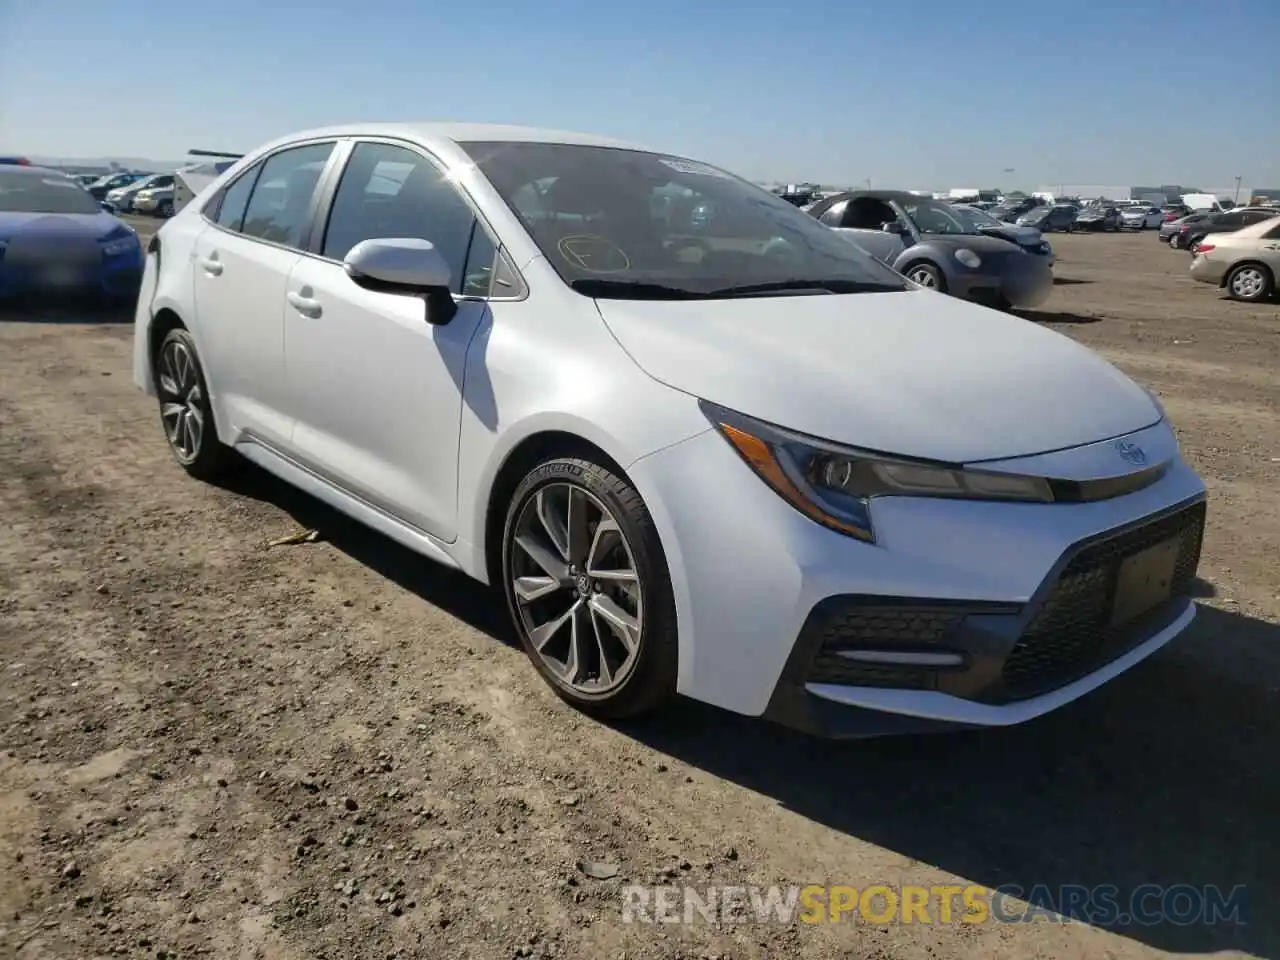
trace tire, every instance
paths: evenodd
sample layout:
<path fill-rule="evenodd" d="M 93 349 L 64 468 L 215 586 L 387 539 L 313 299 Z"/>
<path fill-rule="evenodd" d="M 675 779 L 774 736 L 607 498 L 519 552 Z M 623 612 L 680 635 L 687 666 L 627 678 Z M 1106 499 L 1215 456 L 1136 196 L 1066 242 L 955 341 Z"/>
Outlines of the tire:
<path fill-rule="evenodd" d="M 1224 285 L 1230 297 L 1236 300 L 1253 303 L 1260 302 L 1269 298 L 1275 289 L 1275 277 L 1265 264 L 1251 262 L 1238 265 L 1228 273 Z"/>
<path fill-rule="evenodd" d="M 1168 242 L 1171 249 L 1177 250 L 1182 248 L 1182 244 L 1179 238 L 1179 234 L 1176 233 L 1171 235 Z"/>
<path fill-rule="evenodd" d="M 678 660 L 678 638 L 674 596 L 667 564 L 653 519 L 639 494 L 627 480 L 600 463 L 585 458 L 562 457 L 545 460 L 526 475 L 513 494 L 504 525 L 501 568 L 502 585 L 511 619 L 523 647 L 542 677 L 562 699 L 584 713 L 600 719 L 617 720 L 651 713 L 675 696 Z M 574 657 L 574 625 L 586 634 Z M 541 650 L 533 635 L 558 621 L 559 625 L 540 636 Z M 570 502 L 581 527 L 569 520 Z M 608 576 L 593 577 L 591 571 L 608 571 Z"/>
<path fill-rule="evenodd" d="M 159 217 L 164 218 L 168 218 L 173 216 L 173 202 L 169 200 L 165 200 L 159 206 L 156 212 Z"/>
<path fill-rule="evenodd" d="M 186 329 L 176 328 L 165 335 L 153 359 L 153 374 L 160 406 L 162 426 L 171 452 L 181 467 L 191 476 L 203 481 L 212 482 L 226 475 L 239 462 L 236 453 L 219 441 L 203 371 L 194 340 Z"/>
<path fill-rule="evenodd" d="M 946 280 L 940 269 L 934 264 L 928 261 L 915 261 L 903 269 L 902 273 L 914 282 L 926 287 L 943 293 L 947 291 Z"/>

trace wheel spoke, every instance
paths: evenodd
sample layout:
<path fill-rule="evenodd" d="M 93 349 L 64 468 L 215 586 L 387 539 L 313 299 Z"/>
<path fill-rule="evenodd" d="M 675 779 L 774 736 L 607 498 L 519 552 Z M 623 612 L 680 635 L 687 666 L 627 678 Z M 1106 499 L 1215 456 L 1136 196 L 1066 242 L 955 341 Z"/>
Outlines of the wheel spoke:
<path fill-rule="evenodd" d="M 588 619 L 598 658 L 598 681 L 601 686 L 610 687 L 613 682 L 613 673 L 609 660 L 605 636 L 601 633 L 599 617 L 593 608 L 588 607 Z M 625 657 L 622 664 L 625 665 Z"/>
<path fill-rule="evenodd" d="M 172 402 L 168 402 L 162 405 L 162 420 L 165 424 L 168 435 L 172 440 L 176 435 L 176 430 L 186 409 L 182 404 Z"/>
<path fill-rule="evenodd" d="M 560 590 L 564 587 L 563 581 L 550 576 L 524 576 L 515 579 L 514 584 L 515 592 L 522 602 L 527 603 L 550 595 Z"/>
<path fill-rule="evenodd" d="M 190 444 L 189 453 L 193 456 L 199 453 L 203 432 L 203 418 L 198 409 L 190 405 L 187 409 L 187 421 Z"/>
<path fill-rule="evenodd" d="M 591 544 L 591 537 L 588 525 L 588 504 L 585 492 L 575 487 L 569 489 L 566 523 L 568 538 L 567 548 L 569 561 L 584 568 L 588 562 L 588 554 Z"/>
<path fill-rule="evenodd" d="M 178 373 L 178 383 L 184 394 L 191 385 L 192 376 L 192 368 L 191 359 L 186 349 L 180 347 L 175 349 L 177 355 Z"/>
<path fill-rule="evenodd" d="M 564 613 L 530 631 L 530 640 L 536 650 L 541 653 L 547 645 L 573 616 L 580 604 L 577 600 Z"/>
<path fill-rule="evenodd" d="M 567 578 L 567 564 L 558 556 L 557 552 L 545 545 L 540 537 L 532 532 L 519 535 L 515 538 L 515 544 L 521 548 L 548 577 L 564 582 Z"/>
<path fill-rule="evenodd" d="M 562 519 L 546 488 L 536 494 L 536 505 L 537 515 L 548 537 L 566 564 L 570 561 L 567 516 Z"/>
<path fill-rule="evenodd" d="M 626 612 L 611 598 L 603 594 L 596 594 L 589 601 L 593 615 L 601 619 L 627 650 L 629 655 L 634 653 L 637 647 L 640 627 L 637 618 Z"/>

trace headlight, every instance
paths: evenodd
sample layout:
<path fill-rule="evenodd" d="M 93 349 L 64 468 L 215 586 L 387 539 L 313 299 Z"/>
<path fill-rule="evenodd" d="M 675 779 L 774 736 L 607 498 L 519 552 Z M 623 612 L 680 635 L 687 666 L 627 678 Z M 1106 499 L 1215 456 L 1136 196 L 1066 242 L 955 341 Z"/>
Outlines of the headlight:
<path fill-rule="evenodd" d="M 955 251 L 954 256 L 962 265 L 971 269 L 977 269 L 981 264 L 981 258 L 973 250 L 966 248 L 960 248 Z"/>
<path fill-rule="evenodd" d="M 1055 499 L 1048 480 L 1041 478 L 965 469 L 953 465 L 904 459 L 844 447 L 769 425 L 705 401 L 699 401 L 705 415 L 761 479 L 802 514 L 827 527 L 872 544 L 875 540 L 870 513 L 870 500 L 884 496 L 904 496 L 1049 503 Z"/>
<path fill-rule="evenodd" d="M 108 256 L 113 256 L 126 253 L 134 249 L 138 246 L 138 241 L 136 235 L 131 235 L 105 243 L 102 248 L 104 254 Z"/>

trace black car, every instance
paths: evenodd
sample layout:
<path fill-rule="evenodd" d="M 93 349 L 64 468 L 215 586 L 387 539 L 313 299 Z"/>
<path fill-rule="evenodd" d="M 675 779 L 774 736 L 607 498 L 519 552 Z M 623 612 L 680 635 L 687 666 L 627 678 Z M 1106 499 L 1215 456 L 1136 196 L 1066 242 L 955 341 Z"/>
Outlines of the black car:
<path fill-rule="evenodd" d="M 109 191 L 134 183 L 150 175 L 145 173 L 135 172 L 117 172 L 102 177 L 90 184 L 85 188 L 95 200 L 103 201 Z"/>
<path fill-rule="evenodd" d="M 1122 220 L 1119 208 L 1113 205 L 1091 205 L 1082 209 L 1077 213 L 1074 223 L 1075 230 L 1098 231 L 1112 230 L 1119 233 L 1122 228 Z"/>
<path fill-rule="evenodd" d="M 1198 220 L 1188 216 L 1180 223 L 1177 231 L 1170 236 L 1169 243 L 1172 249 L 1186 249 L 1190 250 L 1210 233 L 1230 233 L 1259 222 L 1277 216 L 1277 210 L 1266 208 L 1239 207 L 1229 211 L 1209 214 Z"/>
<path fill-rule="evenodd" d="M 1056 231 L 1071 232 L 1074 228 L 1079 210 L 1076 206 L 1069 204 L 1056 204 L 1052 206 L 1042 206 L 1034 209 L 1020 217 L 1017 222 L 1019 226 L 1027 226 L 1034 227 L 1042 232 L 1052 232 Z"/>
<path fill-rule="evenodd" d="M 1018 200 L 1008 200 L 987 211 L 992 217 L 1005 222 L 1014 223 L 1022 216 L 1034 209 L 1045 205 L 1045 201 L 1037 197 L 1028 197 Z"/>

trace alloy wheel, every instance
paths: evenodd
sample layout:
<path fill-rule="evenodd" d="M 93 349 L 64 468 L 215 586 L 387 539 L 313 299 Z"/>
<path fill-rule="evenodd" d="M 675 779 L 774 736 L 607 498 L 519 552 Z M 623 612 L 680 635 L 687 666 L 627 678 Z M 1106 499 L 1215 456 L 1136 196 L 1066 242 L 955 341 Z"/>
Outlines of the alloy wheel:
<path fill-rule="evenodd" d="M 203 396 L 195 359 L 186 345 L 179 340 L 170 340 L 163 348 L 158 366 L 158 384 L 161 406 L 161 414 L 167 439 L 181 463 L 192 463 L 200 453 L 204 432 Z"/>
<path fill-rule="evenodd" d="M 632 672 L 639 656 L 643 626 L 643 589 L 630 543 L 610 509 L 588 490 L 571 483 L 552 483 L 538 489 L 525 503 L 513 528 L 508 575 L 519 618 L 531 647 L 548 671 L 562 684 L 585 696 L 599 696 L 620 687 Z"/>
<path fill-rule="evenodd" d="M 924 287 L 931 288 L 936 288 L 937 284 L 936 278 L 933 272 L 927 268 L 923 267 L 918 267 L 909 273 L 908 278 L 914 282 Z"/>
<path fill-rule="evenodd" d="M 1253 267 L 1241 267 L 1233 274 L 1230 283 L 1230 287 L 1233 294 L 1243 299 L 1252 299 L 1260 296 L 1266 285 L 1266 280 L 1260 269 Z"/>

